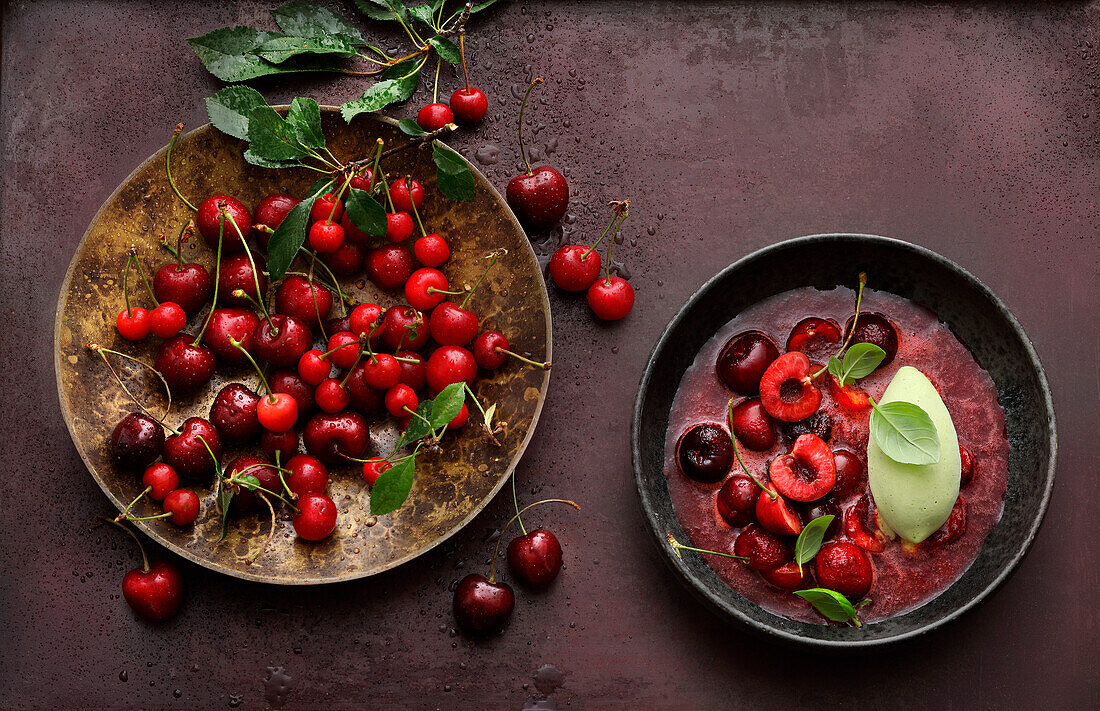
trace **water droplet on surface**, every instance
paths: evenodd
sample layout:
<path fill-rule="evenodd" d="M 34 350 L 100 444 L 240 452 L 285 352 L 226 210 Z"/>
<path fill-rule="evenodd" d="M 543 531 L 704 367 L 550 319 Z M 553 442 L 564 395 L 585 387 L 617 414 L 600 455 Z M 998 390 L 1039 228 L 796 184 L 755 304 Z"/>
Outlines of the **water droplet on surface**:
<path fill-rule="evenodd" d="M 500 147 L 494 144 L 488 144 L 479 148 L 475 152 L 475 158 L 481 165 L 495 165 L 499 162 L 500 152 Z"/>

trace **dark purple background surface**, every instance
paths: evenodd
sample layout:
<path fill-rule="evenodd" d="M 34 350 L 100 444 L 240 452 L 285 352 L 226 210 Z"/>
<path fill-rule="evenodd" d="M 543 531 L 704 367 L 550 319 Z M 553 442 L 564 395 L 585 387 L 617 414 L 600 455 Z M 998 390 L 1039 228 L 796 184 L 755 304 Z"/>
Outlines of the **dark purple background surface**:
<path fill-rule="evenodd" d="M 5 455 L 0 490 L 0 707 L 252 707 L 572 708 L 800 707 L 1081 708 L 1099 705 L 1096 534 L 1100 285 L 1100 105 L 1100 6 L 1094 3 L 1024 7 L 794 4 L 724 5 L 506 2 L 471 23 L 472 78 L 490 94 L 490 122 L 453 140 L 456 146 L 497 164 L 482 166 L 501 189 L 518 164 L 513 128 L 524 83 L 532 72 L 549 79 L 530 113 L 529 142 L 569 176 L 574 197 L 565 231 L 588 241 L 604 226 L 608 198 L 634 200 L 621 259 L 639 295 L 633 315 L 612 327 L 594 323 L 583 300 L 552 293 L 556 336 L 554 378 L 541 424 L 518 474 L 522 495 L 566 496 L 583 503 L 582 513 L 551 509 L 530 518 L 560 531 L 568 566 L 550 594 L 522 596 L 505 635 L 476 645 L 450 633 L 450 584 L 470 570 L 482 570 L 492 548 L 485 540 L 507 517 L 511 501 L 502 496 L 453 541 L 410 565 L 368 580 L 319 588 L 284 589 L 240 582 L 185 564 L 189 599 L 178 618 L 158 628 L 136 620 L 120 597 L 120 577 L 136 558 L 124 537 L 88 527 L 111 508 L 76 456 L 58 411 L 52 364 L 56 293 L 72 252 L 96 208 L 132 169 L 165 142 L 178 119 L 193 127 L 206 121 L 201 99 L 219 88 L 181 40 L 227 24 L 268 25 L 271 0 L 214 3 L 9 3 L 3 18 L 2 139 L 0 426 Z M 667 574 L 644 527 L 630 472 L 627 435 L 634 390 L 651 346 L 678 305 L 716 270 L 752 250 L 793 235 L 863 230 L 929 246 L 968 268 L 1005 300 L 1034 340 L 1053 387 L 1060 428 L 1058 483 L 1044 528 L 1016 574 L 982 607 L 929 637 L 863 656 L 825 658 L 774 648 L 716 620 Z M 304 92 L 332 104 L 359 95 L 363 79 L 318 77 L 257 84 L 274 103 Z M 537 243 L 545 255 L 563 238 L 559 232 Z M 448 95 L 458 81 L 444 72 Z"/>

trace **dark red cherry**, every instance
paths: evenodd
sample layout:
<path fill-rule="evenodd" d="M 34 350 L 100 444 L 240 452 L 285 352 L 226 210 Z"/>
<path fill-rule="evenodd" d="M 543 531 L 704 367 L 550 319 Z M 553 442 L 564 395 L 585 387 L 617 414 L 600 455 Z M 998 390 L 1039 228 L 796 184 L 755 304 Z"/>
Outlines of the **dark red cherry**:
<path fill-rule="evenodd" d="M 732 425 L 734 434 L 742 445 L 748 449 L 755 451 L 766 451 L 774 447 L 777 438 L 774 424 L 771 418 L 764 409 L 759 398 L 749 398 L 739 402 L 733 409 Z"/>
<path fill-rule="evenodd" d="M 216 359 L 213 351 L 201 345 L 193 345 L 194 337 L 186 333 L 182 333 L 163 342 L 158 349 L 155 359 L 154 367 L 162 374 L 174 396 L 184 396 L 194 392 L 205 385 L 213 375 L 216 365 Z"/>
<path fill-rule="evenodd" d="M 339 455 L 358 458 L 363 456 L 369 444 L 369 432 L 367 422 L 360 413 L 345 411 L 337 414 L 318 414 L 313 416 L 306 425 L 303 437 L 306 449 L 311 454 L 327 464 L 347 461 Z"/>
<path fill-rule="evenodd" d="M 461 580 L 454 593 L 453 610 L 456 622 L 469 635 L 483 635 L 500 629 L 510 617 L 515 605 L 515 597 L 512 588 L 504 583 L 493 582 L 480 574 L 469 574 Z"/>
<path fill-rule="evenodd" d="M 412 216 L 405 212 L 400 211 L 387 214 L 387 229 L 385 237 L 389 242 L 396 243 L 402 242 L 407 239 L 412 235 L 415 226 Z"/>
<path fill-rule="evenodd" d="M 399 360 L 401 370 L 400 383 L 407 385 L 415 391 L 420 391 L 425 387 L 427 380 L 427 360 L 417 352 L 405 350 L 407 351 L 398 351 L 395 355 Z"/>
<path fill-rule="evenodd" d="M 382 400 L 382 394 L 368 383 L 365 376 L 366 370 L 362 362 L 348 373 L 346 386 L 350 400 L 349 407 L 357 412 L 366 415 L 373 415 L 380 411 Z"/>
<path fill-rule="evenodd" d="M 421 350 L 427 343 L 430 336 L 430 326 L 427 319 L 423 313 L 407 305 L 400 305 L 386 310 L 383 322 L 382 340 L 389 349 Z"/>
<path fill-rule="evenodd" d="M 756 483 L 746 475 L 740 474 L 728 478 L 718 493 L 716 501 L 716 507 L 720 516 L 732 527 L 740 527 L 752 522 L 755 516 L 755 507 L 759 489 Z"/>
<path fill-rule="evenodd" d="M 869 494 L 864 494 L 858 501 L 844 512 L 843 521 L 846 536 L 859 547 L 872 552 L 880 552 L 885 549 L 887 541 L 885 534 L 880 530 L 877 524 L 877 512 L 872 512 Z"/>
<path fill-rule="evenodd" d="M 756 518 L 764 528 L 773 533 L 784 536 L 791 536 L 798 535 L 802 530 L 801 519 L 782 495 L 777 495 L 774 499 L 768 491 L 762 490 L 757 498 L 756 509 Z"/>
<path fill-rule="evenodd" d="M 818 412 L 808 418 L 797 422 L 780 422 L 779 427 L 783 442 L 790 447 L 799 437 L 805 434 L 814 434 L 825 442 L 830 442 L 833 426 L 832 418 L 824 412 Z"/>
<path fill-rule="evenodd" d="M 959 445 L 961 464 L 961 485 L 965 486 L 971 481 L 975 468 L 975 461 L 973 456 L 968 448 L 961 444 Z"/>
<path fill-rule="evenodd" d="M 557 222 L 564 215 L 568 205 L 569 191 L 566 179 L 560 172 L 549 166 L 540 166 L 527 173 L 523 173 L 512 178 L 507 185 L 506 194 L 507 202 L 522 223 L 534 229 L 546 228 Z"/>
<path fill-rule="evenodd" d="M 790 561 L 773 569 L 759 571 L 760 576 L 770 583 L 784 590 L 795 590 L 808 584 L 811 579 L 811 563 L 800 566 L 795 561 Z"/>
<path fill-rule="evenodd" d="M 470 343 L 477 334 L 479 324 L 476 314 L 451 302 L 442 302 L 432 310 L 429 322 L 431 335 L 438 344 L 445 345 L 465 346 Z"/>
<path fill-rule="evenodd" d="M 472 386 L 477 374 L 477 364 L 471 352 L 461 346 L 440 346 L 429 357 L 427 365 L 427 380 L 429 388 L 433 393 L 438 393 L 450 384 L 464 381 Z"/>
<path fill-rule="evenodd" d="M 203 418 L 193 417 L 184 421 L 178 435 L 172 435 L 165 440 L 163 454 L 164 462 L 174 469 L 183 481 L 210 481 L 216 470 L 214 458 L 220 458 L 222 453 L 222 443 L 218 431 L 213 424 Z"/>
<path fill-rule="evenodd" d="M 368 191 L 372 189 L 374 181 L 374 175 L 373 171 L 370 167 L 362 166 L 355 169 L 349 183 L 349 188 L 351 188 Z"/>
<path fill-rule="evenodd" d="M 336 223 L 340 222 L 344 213 L 342 203 L 336 199 L 334 195 L 330 192 L 317 198 L 311 208 L 310 215 L 310 221 L 315 223 L 318 222 L 330 221 Z"/>
<path fill-rule="evenodd" d="M 758 571 L 774 569 L 793 558 L 793 552 L 790 546 L 780 537 L 756 524 L 750 523 L 744 527 L 737 537 L 734 546 L 734 554 L 740 556 L 749 558 L 749 566 Z"/>
<path fill-rule="evenodd" d="M 183 602 L 184 584 L 183 576 L 175 566 L 167 561 L 159 561 L 152 564 L 147 570 L 141 567 L 130 570 L 123 576 L 122 587 L 123 597 L 137 615 L 147 620 L 158 622 L 169 619 L 177 613 Z"/>
<path fill-rule="evenodd" d="M 303 353 L 311 348 L 314 339 L 308 325 L 298 318 L 281 314 L 274 314 L 268 319 L 261 320 L 255 332 L 255 341 L 256 355 L 276 367 L 288 367 L 295 366 Z"/>
<path fill-rule="evenodd" d="M 494 331 L 487 331 L 478 335 L 472 347 L 472 351 L 479 368 L 486 370 L 494 370 L 502 366 L 508 357 L 506 353 L 502 352 L 510 349 L 510 344 L 508 340 L 502 333 Z"/>
<path fill-rule="evenodd" d="M 281 462 L 285 462 L 298 453 L 299 449 L 299 437 L 297 431 L 292 428 L 278 434 L 264 428 L 260 436 L 261 449 L 267 457 L 273 460 L 277 459 Z"/>
<path fill-rule="evenodd" d="M 677 446 L 677 455 L 680 467 L 684 474 L 697 481 L 705 483 L 712 483 L 722 480 L 730 471 L 734 458 L 732 441 L 728 432 L 720 426 L 709 423 L 694 425 L 682 435 Z"/>
<path fill-rule="evenodd" d="M 221 218 L 220 201 L 224 201 L 228 212 L 232 217 L 237 229 L 233 226 L 229 219 L 225 220 L 222 248 L 223 253 L 237 252 L 243 249 L 241 235 L 247 238 L 252 228 L 252 218 L 247 208 L 238 199 L 224 195 L 213 195 L 200 204 L 196 217 L 196 224 L 206 243 L 212 248 L 216 249 L 219 241 Z"/>
<path fill-rule="evenodd" d="M 535 589 L 545 589 L 556 579 L 562 567 L 563 555 L 562 548 L 556 536 L 548 530 L 540 528 L 529 532 L 512 540 L 507 546 L 507 557 L 510 569 L 517 579 L 527 587 Z"/>
<path fill-rule="evenodd" d="M 416 123 L 425 131 L 434 131 L 454 122 L 454 115 L 450 107 L 446 104 L 437 102 L 425 106 L 417 113 Z"/>
<path fill-rule="evenodd" d="M 189 317 L 200 311 L 210 297 L 212 290 L 212 280 L 210 274 L 202 265 L 195 263 L 187 263 L 180 265 L 173 261 L 160 267 L 155 274 L 153 280 L 153 292 L 159 302 L 172 302 L 178 304 Z"/>
<path fill-rule="evenodd" d="M 349 214 L 345 213 L 340 221 L 340 225 L 343 229 L 345 246 L 352 245 L 361 245 L 371 240 L 371 236 L 357 227 L 352 221 Z M 355 270 L 362 269 L 362 258 L 357 266 Z"/>
<path fill-rule="evenodd" d="M 319 541 L 331 535 L 335 528 L 337 521 L 337 510 L 335 504 L 328 496 L 318 493 L 308 493 L 298 499 L 298 513 L 294 515 L 292 522 L 296 533 L 301 538 L 308 541 Z"/>
<path fill-rule="evenodd" d="M 459 89 L 452 93 L 450 100 L 450 107 L 457 121 L 466 124 L 472 124 L 481 121 L 487 113 L 488 101 L 484 92 L 477 88 L 469 87 Z"/>
<path fill-rule="evenodd" d="M 220 304 L 235 306 L 248 306 L 259 300 L 252 263 L 245 252 L 227 257 L 223 257 L 219 271 L 218 300 Z M 267 279 L 263 272 L 265 265 L 262 258 L 256 254 L 253 258 L 259 271 L 258 275 L 260 294 L 265 294 L 267 287 Z M 234 294 L 239 290 L 252 299 Z"/>
<path fill-rule="evenodd" d="M 333 252 L 321 255 L 321 259 L 338 278 L 349 278 L 357 276 L 361 273 L 368 249 L 365 245 L 349 241 L 346 241 L 342 246 Z"/>
<path fill-rule="evenodd" d="M 899 340 L 897 329 L 893 325 L 883 314 L 870 312 L 861 312 L 854 332 L 851 339 L 851 343 L 871 343 L 885 350 L 886 356 L 879 367 L 889 364 L 896 356 Z M 845 337 L 851 329 L 854 317 L 848 319 L 845 329 Z"/>
<path fill-rule="evenodd" d="M 248 353 L 255 354 L 255 342 L 254 335 L 259 324 L 259 317 L 250 308 L 231 307 L 227 308 L 216 308 L 210 318 L 210 322 L 203 335 L 203 342 L 221 361 L 233 365 L 239 365 L 247 362 L 247 356 L 230 342 L 231 338 L 238 342 Z"/>
<path fill-rule="evenodd" d="M 312 329 L 328 317 L 333 305 L 333 294 L 328 288 L 316 282 L 312 282 L 301 276 L 292 275 L 285 278 L 276 291 L 274 306 L 276 313 L 293 316 Z"/>
<path fill-rule="evenodd" d="M 725 345 L 718 356 L 716 367 L 718 376 L 730 389 L 739 394 L 751 396 L 758 394 L 761 378 L 767 368 L 779 355 L 779 350 L 771 339 L 762 333 L 755 331 L 750 331 L 733 336 Z"/>
<path fill-rule="evenodd" d="M 820 405 L 822 397 L 821 392 L 810 379 L 811 364 L 805 354 L 798 352 L 788 352 L 777 358 L 768 366 L 760 380 L 759 387 L 760 398 L 764 408 L 772 417 L 784 422 L 797 422 L 808 418 L 815 413 Z"/>
<path fill-rule="evenodd" d="M 165 439 L 162 426 L 147 416 L 139 413 L 129 413 L 115 426 L 110 439 L 110 450 L 112 458 L 119 466 L 128 469 L 140 469 L 146 467 L 161 455 Z"/>
<path fill-rule="evenodd" d="M 275 371 L 268 376 L 268 381 L 272 391 L 276 393 L 286 393 L 296 400 L 299 423 L 303 422 L 314 407 L 315 401 L 315 388 L 304 381 L 296 370 L 292 368 L 282 368 Z"/>
<path fill-rule="evenodd" d="M 549 274 L 556 285 L 564 290 L 573 292 L 586 291 L 598 278 L 602 266 L 600 253 L 586 246 L 573 244 L 563 246 L 556 250 L 552 256 L 548 266 Z"/>
<path fill-rule="evenodd" d="M 278 472 L 269 461 L 255 455 L 243 455 L 234 460 L 226 467 L 226 476 L 231 478 L 245 474 L 255 476 L 259 481 L 260 486 L 269 491 L 281 493 L 282 485 L 280 481 Z M 252 512 L 267 508 L 259 498 L 261 494 L 242 487 L 232 499 L 232 508 L 236 511 L 242 513 Z M 268 497 L 273 504 L 277 501 Z"/>
<path fill-rule="evenodd" d="M 839 498 L 843 498 L 856 491 L 859 486 L 866 480 L 866 471 L 865 466 L 859 456 L 846 449 L 837 449 L 833 453 L 836 470 L 836 480 L 833 490 L 834 495 Z"/>
<path fill-rule="evenodd" d="M 870 560 L 863 550 L 850 542 L 842 541 L 832 541 L 824 544 L 814 559 L 815 576 L 820 586 L 841 593 L 854 600 L 862 599 L 870 590 L 873 580 L 873 572 Z"/>
<path fill-rule="evenodd" d="M 293 196 L 282 194 L 273 194 L 265 197 L 259 202 L 254 212 L 254 224 L 256 228 L 257 240 L 263 249 L 267 249 L 270 234 L 265 230 L 257 229 L 261 226 L 265 226 L 273 230 L 278 228 L 292 208 L 299 204 L 300 200 Z"/>
<path fill-rule="evenodd" d="M 209 420 L 217 429 L 222 440 L 231 446 L 253 442 L 259 435 L 261 430 L 256 407 L 261 397 L 241 383 L 230 383 L 221 389 L 211 404 Z"/>
<path fill-rule="evenodd" d="M 825 541 L 833 538 L 841 531 L 842 519 L 840 510 L 833 496 L 826 496 L 813 502 L 798 505 L 798 510 L 805 525 L 818 518 L 831 514 L 834 518 L 826 530 Z"/>
<path fill-rule="evenodd" d="M 394 291 L 402 287 L 412 273 L 414 266 L 412 255 L 408 249 L 402 245 L 392 244 L 373 249 L 368 253 L 365 264 L 366 274 L 371 281 L 384 290 Z"/>
<path fill-rule="evenodd" d="M 815 317 L 809 317 L 800 321 L 795 325 L 787 339 L 786 351 L 798 351 L 803 353 L 813 360 L 826 360 L 835 353 L 842 339 L 840 327 L 834 320 Z"/>
<path fill-rule="evenodd" d="M 328 486 L 329 472 L 323 463 L 318 459 L 310 455 L 300 454 L 293 457 L 286 462 L 285 467 L 290 470 L 290 474 L 286 477 L 288 487 L 299 497 L 309 493 L 324 493 Z"/>

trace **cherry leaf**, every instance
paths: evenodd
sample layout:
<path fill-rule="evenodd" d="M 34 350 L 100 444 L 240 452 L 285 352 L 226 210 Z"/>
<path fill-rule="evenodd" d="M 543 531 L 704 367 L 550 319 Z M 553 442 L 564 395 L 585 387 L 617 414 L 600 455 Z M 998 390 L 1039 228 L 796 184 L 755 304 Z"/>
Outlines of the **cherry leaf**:
<path fill-rule="evenodd" d="M 824 515 L 814 519 L 805 526 L 795 542 L 795 559 L 801 573 L 801 566 L 814 558 L 821 548 L 827 530 L 836 517 L 832 515 Z"/>
<path fill-rule="evenodd" d="M 443 195 L 452 200 L 461 201 L 468 201 L 473 199 L 475 194 L 475 184 L 474 179 L 466 163 L 455 151 L 436 142 L 433 146 L 432 158 L 437 168 L 437 187 Z"/>
<path fill-rule="evenodd" d="M 407 499 L 412 487 L 415 475 L 415 459 L 412 455 L 398 462 L 381 474 L 371 490 L 370 501 L 370 515 L 377 516 L 387 514 L 399 508 Z"/>
<path fill-rule="evenodd" d="M 345 103 L 341 107 L 341 113 L 346 122 L 350 122 L 354 117 L 362 113 L 377 111 L 391 104 L 406 100 L 415 92 L 420 80 L 419 72 L 417 71 L 406 77 L 391 79 L 383 79 L 370 86 L 359 98 Z"/>
<path fill-rule="evenodd" d="M 435 50 L 439 57 L 445 61 L 452 64 L 457 64 L 461 63 L 461 54 L 458 47 L 451 41 L 445 37 L 441 36 L 436 36 L 429 39 L 428 41 Z"/>
<path fill-rule="evenodd" d="M 326 143 L 322 128 L 320 107 L 313 98 L 296 97 L 290 105 L 285 119 L 293 135 L 301 145 L 319 151 L 325 148 Z"/>
<path fill-rule="evenodd" d="M 205 100 L 208 115 L 212 124 L 222 132 L 236 138 L 246 140 L 251 110 L 268 104 L 261 93 L 246 85 L 233 85 L 224 88 Z"/>
<path fill-rule="evenodd" d="M 344 18 L 317 4 L 300 0 L 293 0 L 272 11 L 275 21 L 286 34 L 302 37 L 310 37 L 341 36 L 359 45 L 365 44 L 365 40 L 357 27 Z"/>
<path fill-rule="evenodd" d="M 871 374 L 886 358 L 886 352 L 879 346 L 869 343 L 857 343 L 848 348 L 842 362 L 840 381 L 842 386 L 849 382 L 858 380 Z"/>
<path fill-rule="evenodd" d="M 267 265 L 271 282 L 282 280 L 305 240 L 309 223 L 310 212 L 317 196 L 313 195 L 293 207 L 269 239 Z"/>
<path fill-rule="evenodd" d="M 433 407 L 433 400 L 421 400 L 416 411 L 419 417 L 412 417 L 401 436 L 397 448 L 401 448 L 430 434 L 432 430 L 427 421 Z"/>
<path fill-rule="evenodd" d="M 297 160 L 307 156 L 308 152 L 299 142 L 291 125 L 270 106 L 264 105 L 253 109 L 249 115 L 248 138 L 250 144 L 249 149 L 255 156 L 268 161 L 282 161 Z"/>
<path fill-rule="evenodd" d="M 386 210 L 365 190 L 350 187 L 346 204 L 346 210 L 350 219 L 355 226 L 372 237 L 381 238 L 386 235 L 387 227 L 387 217 Z"/>
<path fill-rule="evenodd" d="M 428 132 L 424 130 L 412 119 L 408 118 L 403 118 L 398 121 L 398 128 L 404 133 L 408 135 L 422 135 Z"/>
<path fill-rule="evenodd" d="M 434 401 L 428 418 L 433 429 L 438 429 L 447 426 L 460 412 L 465 399 L 465 382 L 458 382 L 446 386 L 437 396 Z"/>
<path fill-rule="evenodd" d="M 295 57 L 306 55 L 334 55 L 340 58 L 347 58 L 355 55 L 355 46 L 350 39 L 340 36 L 308 37 L 286 36 L 277 36 L 266 41 L 253 51 L 256 55 L 273 64 L 281 64 Z"/>

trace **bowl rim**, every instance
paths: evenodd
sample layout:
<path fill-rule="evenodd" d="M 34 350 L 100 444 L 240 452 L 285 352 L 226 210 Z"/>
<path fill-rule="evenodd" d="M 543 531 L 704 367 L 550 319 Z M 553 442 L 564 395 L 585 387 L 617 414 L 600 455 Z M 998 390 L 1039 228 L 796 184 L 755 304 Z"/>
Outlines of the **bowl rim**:
<path fill-rule="evenodd" d="M 665 562 L 676 572 L 679 579 L 716 614 L 775 640 L 808 647 L 831 650 L 876 647 L 918 637 L 951 622 L 982 602 L 1009 577 L 1029 550 L 1045 517 L 1054 484 L 1057 455 L 1057 430 L 1052 395 L 1046 375 L 1033 344 L 1016 318 L 1002 301 L 973 274 L 949 259 L 925 247 L 899 239 L 864 233 L 829 232 L 790 238 L 758 249 L 734 261 L 709 279 L 691 295 L 671 318 L 651 351 L 638 387 L 633 408 L 631 428 L 631 451 L 635 482 L 646 524 L 656 540 Z M 1037 513 L 1022 543 L 999 573 L 969 601 L 940 618 L 912 630 L 887 637 L 857 640 L 832 640 L 803 637 L 752 618 L 730 605 L 694 575 L 664 542 L 665 534 L 658 524 L 654 501 L 647 491 L 645 471 L 642 462 L 641 417 L 658 357 L 666 346 L 673 331 L 705 295 L 729 274 L 773 253 L 806 245 L 854 240 L 874 242 L 910 252 L 954 272 L 989 301 L 1023 344 L 1026 357 L 1037 376 L 1047 418 L 1050 453 L 1043 490 Z"/>
<path fill-rule="evenodd" d="M 490 492 L 462 520 L 420 549 L 367 572 L 356 572 L 328 578 L 293 579 L 282 577 L 271 578 L 220 565 L 165 537 L 147 521 L 131 521 L 145 536 L 173 553 L 206 569 L 242 580 L 278 586 L 299 586 L 326 585 L 376 576 L 424 555 L 448 540 L 471 523 L 497 495 L 513 474 L 533 437 L 547 398 L 551 372 L 545 369 L 539 396 L 532 417 L 531 424 L 515 454 Z M 167 143 L 136 166 L 101 203 L 74 249 L 73 255 L 60 283 L 54 317 L 53 342 L 54 348 L 53 361 L 56 390 L 62 417 L 71 441 L 86 469 L 111 503 L 121 512 L 127 504 L 113 495 L 92 464 L 76 436 L 61 380 L 61 332 L 68 287 L 80 253 L 106 208 L 138 174 L 154 161 L 163 161 Z M 523 239 L 523 244 L 531 260 L 537 264 L 537 257 L 526 231 L 495 185 L 466 157 L 455 151 L 475 176 L 487 186 Z M 548 291 L 541 268 L 538 272 L 538 284 L 545 320 L 546 360 L 553 360 L 553 322 Z M 377 113 L 364 114 L 365 120 L 376 121 L 397 129 L 399 123 L 396 119 Z M 180 135 L 179 142 L 215 128 L 208 122 Z M 341 110 L 337 106 L 319 105 L 323 114 L 337 114 Z M 271 107 L 283 113 L 289 108 L 289 104 L 276 104 Z M 433 143 L 451 147 L 439 139 L 433 139 Z"/>

